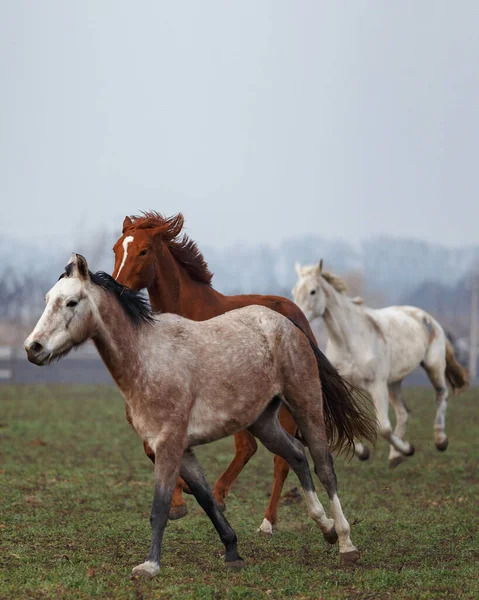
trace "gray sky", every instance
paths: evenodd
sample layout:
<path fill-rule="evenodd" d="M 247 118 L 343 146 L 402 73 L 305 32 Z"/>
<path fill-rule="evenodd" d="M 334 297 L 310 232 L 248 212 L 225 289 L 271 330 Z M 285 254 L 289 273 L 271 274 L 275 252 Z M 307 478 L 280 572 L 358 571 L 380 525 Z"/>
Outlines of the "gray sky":
<path fill-rule="evenodd" d="M 238 241 L 274 243 L 288 236 L 310 233 L 355 240 L 378 234 L 420 237 L 450 245 L 479 243 L 478 159 L 479 129 L 479 2 L 475 0 L 329 1 L 147 1 L 99 0 L 72 2 L 61 0 L 0 0 L 0 193 L 4 231 L 26 239 L 77 234 L 79 227 L 119 229 L 125 214 L 153 208 L 168 214 L 183 210 L 190 234 L 201 243 L 219 246 Z"/>

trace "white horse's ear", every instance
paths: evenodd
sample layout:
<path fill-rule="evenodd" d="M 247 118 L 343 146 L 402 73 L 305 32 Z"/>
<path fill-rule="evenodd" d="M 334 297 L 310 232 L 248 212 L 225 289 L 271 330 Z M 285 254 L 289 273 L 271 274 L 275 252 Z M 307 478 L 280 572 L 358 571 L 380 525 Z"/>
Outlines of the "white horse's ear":
<path fill-rule="evenodd" d="M 74 264 L 74 269 L 78 277 L 83 280 L 89 280 L 89 271 L 87 262 L 85 258 L 81 255 L 76 253 L 72 253 L 71 257 L 68 264 Z"/>
<path fill-rule="evenodd" d="M 323 259 L 321 259 L 317 265 L 316 267 L 316 271 L 318 275 L 320 275 L 322 274 L 323 266 Z"/>
<path fill-rule="evenodd" d="M 301 264 L 298 262 L 296 262 L 295 265 L 295 271 L 298 277 L 302 276 L 301 275 Z"/>

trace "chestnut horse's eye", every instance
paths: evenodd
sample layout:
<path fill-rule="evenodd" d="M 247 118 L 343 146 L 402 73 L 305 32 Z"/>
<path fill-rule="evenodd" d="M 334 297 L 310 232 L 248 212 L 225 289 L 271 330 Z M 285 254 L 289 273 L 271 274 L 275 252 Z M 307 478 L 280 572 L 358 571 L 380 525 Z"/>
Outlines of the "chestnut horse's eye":
<path fill-rule="evenodd" d="M 139 254 L 139 256 L 145 256 L 147 253 L 147 249 L 142 250 Z"/>
<path fill-rule="evenodd" d="M 310 294 L 313 295 L 317 294 L 316 293 L 316 290 L 314 289 L 312 290 L 311 290 Z"/>
<path fill-rule="evenodd" d="M 67 302 L 66 306 L 70 308 L 71 308 L 75 307 L 78 303 L 78 302 L 74 300 L 71 300 Z"/>

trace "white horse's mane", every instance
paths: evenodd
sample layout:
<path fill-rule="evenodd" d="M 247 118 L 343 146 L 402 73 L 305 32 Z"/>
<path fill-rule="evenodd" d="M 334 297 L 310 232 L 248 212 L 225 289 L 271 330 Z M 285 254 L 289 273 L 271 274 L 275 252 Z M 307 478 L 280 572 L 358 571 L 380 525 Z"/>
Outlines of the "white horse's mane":
<path fill-rule="evenodd" d="M 333 273 L 326 271 L 322 271 L 318 274 L 325 279 L 338 293 L 343 294 L 347 292 L 348 288 L 347 283 L 339 276 Z M 318 269 L 317 265 L 313 265 L 311 266 L 307 266 L 301 267 L 302 274 L 308 274 Z M 355 304 L 360 306 L 364 304 L 364 300 L 359 296 L 349 298 Z"/>

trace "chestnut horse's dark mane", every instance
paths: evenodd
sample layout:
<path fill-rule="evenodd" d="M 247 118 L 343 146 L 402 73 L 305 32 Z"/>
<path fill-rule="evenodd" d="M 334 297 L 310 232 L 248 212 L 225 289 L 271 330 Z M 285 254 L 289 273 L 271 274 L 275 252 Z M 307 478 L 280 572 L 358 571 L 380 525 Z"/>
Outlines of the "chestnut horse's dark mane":
<path fill-rule="evenodd" d="M 95 273 L 89 272 L 89 276 L 92 283 L 115 295 L 124 311 L 132 323 L 137 326 L 143 323 L 150 323 L 154 321 L 154 314 L 151 309 L 148 299 L 140 292 L 131 289 L 118 283 L 115 279 L 108 274 L 101 271 Z M 65 267 L 65 271 L 60 277 L 60 279 L 64 277 L 71 277 L 74 267 L 71 262 Z"/>
<path fill-rule="evenodd" d="M 180 237 L 184 224 L 184 216 L 180 213 L 171 217 L 166 217 L 155 211 L 148 211 L 142 212 L 141 216 L 129 216 L 131 224 L 126 227 L 123 232 L 125 232 L 136 229 L 154 229 L 155 231 L 167 245 L 176 261 L 183 266 L 193 280 L 210 286 L 213 275 L 209 269 L 203 255 L 199 249 L 196 243 L 185 234 Z"/>

